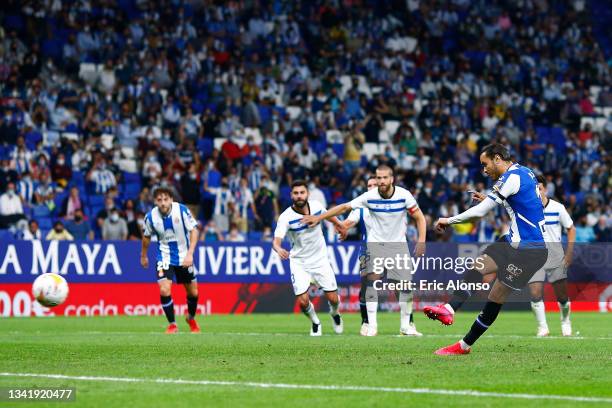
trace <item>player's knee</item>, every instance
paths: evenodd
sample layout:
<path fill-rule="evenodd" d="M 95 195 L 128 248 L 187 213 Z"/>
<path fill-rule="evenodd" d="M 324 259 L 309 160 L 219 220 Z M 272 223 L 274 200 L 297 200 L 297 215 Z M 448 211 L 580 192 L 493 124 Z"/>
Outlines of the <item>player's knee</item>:
<path fill-rule="evenodd" d="M 159 288 L 160 286 L 160 295 L 163 296 L 171 296 L 171 285 L 166 284 L 164 283 L 160 283 Z"/>
<path fill-rule="evenodd" d="M 544 299 L 540 296 L 535 296 L 531 295 L 530 300 L 533 303 L 538 303 L 542 301 Z"/>
<path fill-rule="evenodd" d="M 306 297 L 301 296 L 297 298 L 299 306 L 304 311 L 308 309 L 310 302 L 310 300 Z"/>

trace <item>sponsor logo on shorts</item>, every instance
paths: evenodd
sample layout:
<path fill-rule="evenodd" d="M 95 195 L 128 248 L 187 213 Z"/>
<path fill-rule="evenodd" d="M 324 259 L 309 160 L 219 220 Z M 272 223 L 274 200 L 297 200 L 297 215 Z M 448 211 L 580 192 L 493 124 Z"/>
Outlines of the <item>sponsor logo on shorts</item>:
<path fill-rule="evenodd" d="M 508 278 L 511 281 L 513 281 L 521 275 L 523 271 L 519 268 L 513 264 L 510 264 L 507 266 Z"/>

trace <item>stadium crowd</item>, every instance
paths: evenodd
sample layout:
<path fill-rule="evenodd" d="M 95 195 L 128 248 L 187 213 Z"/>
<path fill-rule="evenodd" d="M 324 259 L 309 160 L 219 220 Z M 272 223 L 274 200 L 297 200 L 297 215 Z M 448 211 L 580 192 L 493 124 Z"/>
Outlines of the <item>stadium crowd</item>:
<path fill-rule="evenodd" d="M 427 218 L 432 240 L 492 240 L 503 231 L 503 210 L 476 224 L 461 224 L 444 236 L 436 236 L 430 226 L 436 217 L 455 214 L 470 205 L 469 189 L 483 191 L 490 187 L 479 169 L 478 150 L 495 139 L 509 147 L 517 161 L 546 176 L 549 194 L 566 205 L 577 225 L 578 242 L 611 242 L 612 179 L 610 174 L 612 135 L 611 45 L 604 18 L 595 18 L 584 0 L 448 1 L 235 1 L 225 2 L 110 0 L 5 0 L 1 7 L 0 52 L 0 236 L 28 239 L 140 239 L 144 214 L 153 207 L 151 192 L 155 185 L 169 185 L 201 222 L 203 240 L 270 240 L 275 219 L 288 204 L 291 180 L 309 179 L 311 196 L 329 206 L 354 198 L 366 190 L 366 179 L 377 165 L 386 163 L 395 167 L 396 183 L 410 188 Z"/>

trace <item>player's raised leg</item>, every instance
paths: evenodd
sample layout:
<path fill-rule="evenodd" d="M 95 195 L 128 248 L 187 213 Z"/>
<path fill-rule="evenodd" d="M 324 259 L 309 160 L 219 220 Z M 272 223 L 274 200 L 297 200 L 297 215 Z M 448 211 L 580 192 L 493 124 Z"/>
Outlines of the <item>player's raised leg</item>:
<path fill-rule="evenodd" d="M 445 325 L 452 325 L 454 321 L 454 315 L 462 306 L 465 301 L 471 297 L 471 291 L 463 289 L 456 289 L 453 293 L 451 299 L 448 303 L 435 306 L 426 306 L 423 311 L 428 318 L 439 321 Z M 473 269 L 469 269 L 466 273 L 463 282 L 469 284 L 481 282 L 484 275 L 495 273 L 497 270 L 497 266 L 491 257 L 486 254 L 479 258 L 480 262 L 476 262 Z M 494 244 L 489 247 L 491 247 L 498 244 Z"/>
<path fill-rule="evenodd" d="M 198 298 L 198 287 L 197 282 L 193 281 L 194 282 L 185 283 L 184 286 L 186 291 L 187 299 L 188 314 L 186 317 L 186 321 L 190 327 L 190 331 L 193 333 L 198 333 L 201 331 L 199 326 L 195 318 L 197 312 Z"/>

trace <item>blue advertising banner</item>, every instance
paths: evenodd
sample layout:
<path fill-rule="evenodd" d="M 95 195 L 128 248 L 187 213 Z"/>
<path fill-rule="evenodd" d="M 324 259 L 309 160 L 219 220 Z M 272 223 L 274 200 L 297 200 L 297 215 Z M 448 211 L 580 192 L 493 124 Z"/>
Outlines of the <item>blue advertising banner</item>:
<path fill-rule="evenodd" d="M 30 283 L 40 273 L 55 272 L 64 275 L 70 283 L 137 283 L 152 282 L 157 279 L 154 272 L 157 244 L 152 242 L 149 253 L 150 267 L 146 271 L 140 264 L 140 243 L 136 241 L 98 241 L 78 242 L 56 241 L 1 241 L 0 246 L 0 283 Z M 270 243 L 234 243 L 216 242 L 199 244 L 194 254 L 194 265 L 199 283 L 291 283 L 289 261 L 282 261 L 273 250 Z M 408 262 L 416 272 L 412 281 L 445 282 L 454 279 L 460 279 L 467 269 L 473 266 L 484 245 L 478 244 L 428 243 L 426 256 L 418 259 L 394 255 L 392 261 L 399 265 Z M 612 252 L 609 245 L 576 245 L 574 259 L 569 275 L 569 281 L 588 282 L 612 282 Z M 356 243 L 341 243 L 328 245 L 328 256 L 339 284 L 350 284 L 359 282 L 359 259 L 360 245 Z"/>

